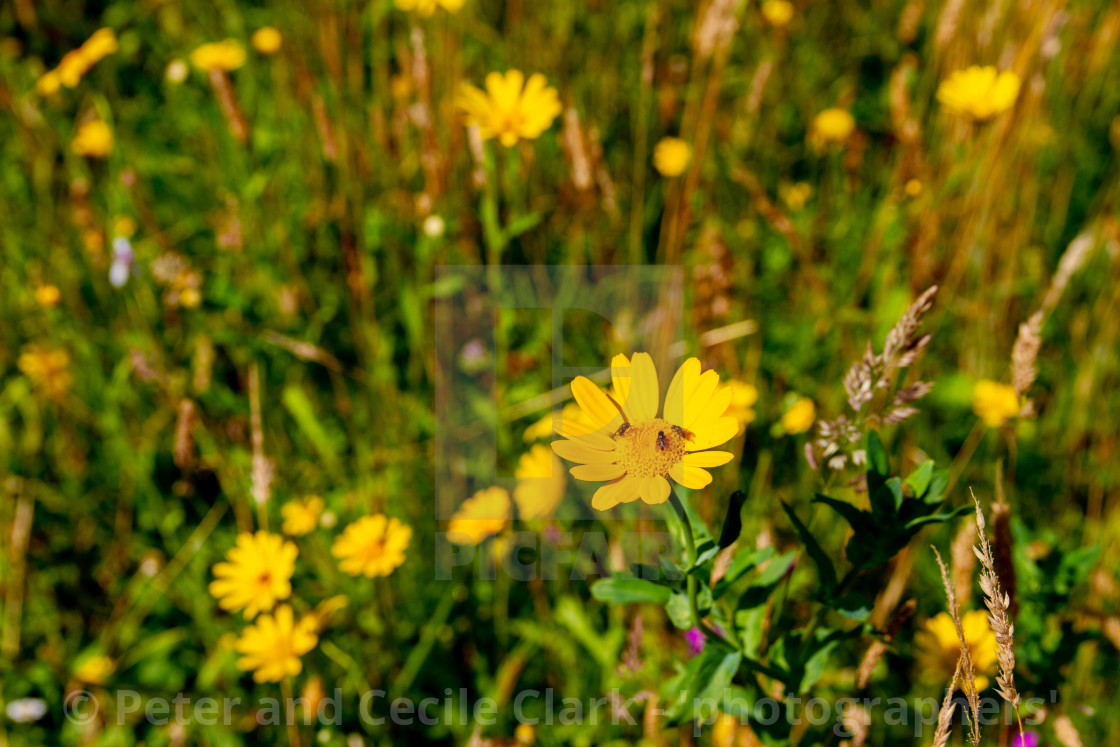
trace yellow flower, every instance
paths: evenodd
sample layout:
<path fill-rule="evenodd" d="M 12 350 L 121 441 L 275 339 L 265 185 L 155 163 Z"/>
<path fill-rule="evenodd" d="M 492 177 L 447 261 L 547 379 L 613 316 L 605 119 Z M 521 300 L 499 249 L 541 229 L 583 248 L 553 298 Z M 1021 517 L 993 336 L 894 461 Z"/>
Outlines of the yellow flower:
<path fill-rule="evenodd" d="M 674 137 L 665 137 L 660 140 L 655 147 L 653 157 L 654 166 L 661 175 L 668 177 L 675 177 L 683 174 L 691 159 L 692 151 L 691 146 L 682 139 Z"/>
<path fill-rule="evenodd" d="M 807 432 L 815 421 L 815 403 L 809 398 L 798 398 L 781 417 L 781 426 L 786 433 L 791 435 Z"/>
<path fill-rule="evenodd" d="M 981 380 L 975 385 L 973 397 L 973 409 L 976 415 L 980 417 L 988 427 L 999 427 L 1009 418 L 1017 416 L 1021 408 L 1018 394 L 1013 386 L 989 380 Z"/>
<path fill-rule="evenodd" d="M 531 725 L 527 723 L 519 723 L 514 732 L 514 739 L 516 743 L 522 747 L 532 747 L 536 740 L 536 729 Z"/>
<path fill-rule="evenodd" d="M 205 71 L 219 70 L 228 72 L 239 68 L 245 64 L 246 58 L 246 52 L 240 43 L 232 39 L 227 39 L 223 41 L 204 44 L 192 51 L 190 55 L 190 61 L 195 67 Z"/>
<path fill-rule="evenodd" d="M 910 178 L 904 186 L 904 190 L 907 195 L 911 197 L 916 197 L 920 195 L 923 190 L 923 185 L 921 181 L 915 178 Z"/>
<path fill-rule="evenodd" d="M 279 30 L 274 27 L 266 26 L 256 30 L 251 37 L 251 43 L 255 50 L 262 54 L 270 55 L 280 50 L 282 42 L 282 36 Z"/>
<path fill-rule="evenodd" d="M 636 353 L 632 360 L 621 354 L 614 357 L 611 364 L 615 397 L 608 395 L 584 376 L 572 380 L 572 392 L 587 416 L 599 427 L 592 433 L 578 434 L 562 429 L 568 440 L 553 441 L 552 448 L 561 457 L 579 464 L 570 471 L 579 480 L 608 481 L 595 492 L 591 507 L 602 510 L 640 498 L 649 505 L 667 501 L 670 491 L 669 477 L 686 488 L 699 489 L 713 481 L 706 469 L 728 463 L 734 455 L 724 451 L 705 451 L 731 439 L 740 431 L 737 419 L 726 414 L 734 393 L 727 387 L 719 388 L 719 376 L 713 371 L 702 372 L 698 358 L 687 359 L 674 375 L 666 394 L 662 416 L 658 418 L 659 402 L 658 374 L 648 353 Z"/>
<path fill-rule="evenodd" d="M 854 118 L 847 110 L 839 108 L 830 108 L 821 112 L 814 118 L 811 137 L 817 145 L 825 145 L 831 143 L 844 143 L 852 134 L 856 125 Z"/>
<path fill-rule="evenodd" d="M 562 465 L 559 460 L 549 448 L 540 444 L 536 444 L 520 458 L 515 474 L 518 481 L 513 496 L 521 519 L 526 520 L 550 517 L 563 497 L 566 485 L 566 480 Z"/>
<path fill-rule="evenodd" d="M 432 16 L 438 7 L 442 7 L 449 12 L 454 13 L 458 11 L 464 4 L 465 0 L 395 0 L 395 5 L 400 11 L 410 12 L 414 11 L 423 17 L 428 17 Z"/>
<path fill-rule="evenodd" d="M 491 487 L 477 492 L 461 505 L 450 521 L 448 528 L 448 539 L 456 544 L 469 545 L 477 544 L 490 535 L 497 534 L 510 523 L 511 509 L 509 493 L 502 487 Z"/>
<path fill-rule="evenodd" d="M 42 307 L 52 307 L 57 305 L 60 301 L 61 294 L 57 286 L 46 284 L 35 288 L 34 295 L 36 300 Z"/>
<path fill-rule="evenodd" d="M 285 677 L 299 674 L 302 669 L 302 663 L 299 657 L 313 649 L 318 641 L 315 617 L 307 615 L 296 624 L 291 606 L 283 605 L 277 608 L 274 616 L 265 614 L 255 623 L 244 630 L 234 646 L 241 656 L 237 662 L 238 668 L 244 671 L 254 670 L 253 678 L 257 683 L 278 682 Z"/>
<path fill-rule="evenodd" d="M 72 380 L 70 369 L 70 357 L 66 350 L 55 348 L 48 348 L 34 343 L 23 350 L 17 361 L 18 368 L 36 387 L 41 388 L 48 397 L 55 400 L 62 399 L 69 390 Z"/>
<path fill-rule="evenodd" d="M 767 0 L 762 5 L 762 13 L 767 22 L 774 27 L 784 27 L 792 20 L 794 13 L 794 5 L 786 0 Z"/>
<path fill-rule="evenodd" d="M 331 553 L 340 560 L 339 566 L 342 571 L 353 576 L 363 575 L 369 578 L 377 576 L 387 576 L 403 563 L 412 533 L 412 529 L 395 518 L 389 518 L 381 514 L 361 518 L 349 525 L 333 544 Z"/>
<path fill-rule="evenodd" d="M 104 158 L 112 151 L 113 143 L 113 135 L 108 125 L 100 120 L 91 120 L 81 124 L 71 144 L 73 152 L 80 155 L 96 158 Z"/>
<path fill-rule="evenodd" d="M 80 82 L 81 78 L 88 70 L 87 61 L 80 49 L 76 49 L 69 52 L 64 55 L 56 69 L 62 84 L 68 88 L 74 88 Z"/>
<path fill-rule="evenodd" d="M 252 619 L 258 612 L 270 610 L 280 600 L 286 599 L 291 593 L 290 581 L 298 551 L 293 543 L 284 541 L 282 537 L 265 531 L 259 531 L 254 534 L 244 533 L 238 535 L 235 546 L 228 552 L 225 562 L 217 563 L 213 568 L 215 579 L 209 586 L 209 593 L 218 600 L 220 608 L 233 612 L 243 609 L 245 618 Z"/>
<path fill-rule="evenodd" d="M 505 147 L 512 147 L 521 139 L 535 139 L 551 126 L 552 121 L 562 111 L 557 89 L 547 86 L 545 76 L 535 72 L 526 82 L 522 71 L 511 70 L 504 74 L 493 72 L 486 77 L 486 92 L 466 83 L 462 84 L 457 101 L 458 106 L 466 115 L 468 124 L 478 127 L 483 139 L 497 138 Z"/>
<path fill-rule="evenodd" d="M 87 65 L 87 70 L 102 59 L 107 56 L 118 51 L 118 43 L 114 31 L 110 28 L 102 28 L 97 31 L 80 47 L 79 52 L 85 60 Z"/>
<path fill-rule="evenodd" d="M 993 66 L 980 67 L 975 65 L 963 70 L 955 71 L 938 86 L 937 100 L 949 110 L 957 114 L 970 117 L 977 121 L 987 120 L 1011 108 L 1016 101 L 1021 84 L 1017 74 L 1009 70 L 999 71 Z"/>
<path fill-rule="evenodd" d="M 319 518 L 324 506 L 323 500 L 315 496 L 311 496 L 302 501 L 291 501 L 281 506 L 281 513 L 283 517 L 282 531 L 286 534 L 296 536 L 305 535 L 314 530 L 318 524 Z"/>
<path fill-rule="evenodd" d="M 794 184 L 785 189 L 783 198 L 791 210 L 797 211 L 803 208 L 812 195 L 813 191 L 812 186 L 806 182 L 801 181 Z"/>
<path fill-rule="evenodd" d="M 734 380 L 729 380 L 726 387 L 732 391 L 731 401 L 725 414 L 726 416 L 735 417 L 741 428 L 756 419 L 753 407 L 758 398 L 758 391 L 753 385 Z"/>
<path fill-rule="evenodd" d="M 61 83 L 61 78 L 57 70 L 51 70 L 38 79 L 36 85 L 36 89 L 39 94 L 45 96 L 49 96 L 54 94 L 60 89 Z"/>
<path fill-rule="evenodd" d="M 926 621 L 922 629 L 915 634 L 915 658 L 922 676 L 932 682 L 945 683 L 953 676 L 960 653 L 959 637 L 952 617 L 946 612 L 942 612 Z M 975 680 L 978 690 L 984 690 L 989 682 L 989 676 L 995 673 L 997 665 L 998 647 L 996 638 L 989 626 L 987 612 L 980 610 L 963 613 L 961 617 L 962 628 L 975 673 Z"/>
<path fill-rule="evenodd" d="M 101 685 L 114 670 L 115 666 L 113 662 L 108 656 L 96 655 L 86 659 L 74 670 L 74 678 L 82 682 L 93 685 Z"/>

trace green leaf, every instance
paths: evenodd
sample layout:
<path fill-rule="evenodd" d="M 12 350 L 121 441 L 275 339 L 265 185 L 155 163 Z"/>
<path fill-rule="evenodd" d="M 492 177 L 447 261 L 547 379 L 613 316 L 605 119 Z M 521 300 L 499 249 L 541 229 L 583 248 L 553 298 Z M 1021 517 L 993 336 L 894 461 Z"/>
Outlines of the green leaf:
<path fill-rule="evenodd" d="M 768 546 L 751 552 L 742 551 L 735 555 L 723 576 L 716 583 L 713 589 L 713 595 L 717 598 L 721 597 L 738 580 L 747 572 L 770 558 L 773 554 L 773 548 Z"/>
<path fill-rule="evenodd" d="M 680 630 L 690 630 L 694 625 L 687 594 L 678 592 L 672 594 L 666 605 L 666 611 L 671 621 L 676 628 Z"/>
<path fill-rule="evenodd" d="M 829 558 L 819 543 L 811 533 L 805 524 L 798 518 L 790 505 L 782 500 L 782 505 L 794 528 L 805 547 L 807 552 L 817 567 L 821 583 L 826 596 L 835 588 L 837 581 L 835 570 Z"/>
<path fill-rule="evenodd" d="M 729 686 L 741 663 L 741 654 L 714 640 L 710 640 L 702 652 L 691 661 L 678 677 L 666 683 L 666 694 L 674 703 L 668 710 L 669 725 L 676 725 L 692 720 L 697 716 L 696 709 L 710 699 L 721 703 L 724 692 Z"/>
<path fill-rule="evenodd" d="M 838 613 L 850 619 L 861 622 L 867 620 L 870 615 L 873 608 L 873 601 L 865 595 L 857 593 L 850 593 L 840 598 L 835 604 L 835 608 Z"/>
<path fill-rule="evenodd" d="M 889 460 L 878 434 L 876 430 L 869 430 L 866 439 L 866 447 L 868 470 L 869 475 L 873 473 L 883 478 L 889 474 Z"/>
<path fill-rule="evenodd" d="M 902 527 L 907 530 L 915 530 L 928 524 L 946 522 L 975 511 L 974 506 L 969 506 L 965 505 L 957 508 L 945 513 L 932 514 L 923 516 L 919 516 L 908 521 Z"/>
<path fill-rule="evenodd" d="M 720 549 L 728 547 L 738 539 L 742 529 L 742 519 L 741 512 L 747 496 L 744 491 L 736 491 L 730 496 L 727 514 L 724 521 L 718 545 Z"/>
<path fill-rule="evenodd" d="M 544 213 L 530 213 L 513 218 L 507 226 L 505 232 L 507 240 L 515 238 L 537 226 L 541 222 L 544 217 Z"/>
<path fill-rule="evenodd" d="M 843 517 L 856 533 L 866 532 L 874 527 L 874 519 L 872 515 L 847 502 L 824 495 L 819 493 L 814 499 L 813 503 L 821 503 L 830 507 Z"/>
<path fill-rule="evenodd" d="M 651 602 L 659 604 L 666 604 L 672 595 L 671 589 L 648 580 L 632 578 L 614 577 L 598 581 L 591 588 L 591 594 L 595 599 L 612 604 L 619 604 L 641 602 Z"/>
<path fill-rule="evenodd" d="M 324 428 L 318 417 L 310 400 L 302 389 L 294 385 L 287 385 L 283 391 L 282 396 L 282 403 L 296 422 L 299 428 L 308 439 L 326 464 L 332 468 L 338 464 L 338 449 L 331 436 Z"/>
<path fill-rule="evenodd" d="M 751 587 L 764 587 L 775 583 L 785 576 L 796 560 L 796 551 L 790 551 L 772 560 L 759 574 L 751 583 Z"/>
<path fill-rule="evenodd" d="M 906 479 L 906 485 L 910 487 L 915 497 L 920 498 L 924 497 L 931 481 L 934 469 L 934 462 L 931 460 L 927 460 L 909 475 Z"/>

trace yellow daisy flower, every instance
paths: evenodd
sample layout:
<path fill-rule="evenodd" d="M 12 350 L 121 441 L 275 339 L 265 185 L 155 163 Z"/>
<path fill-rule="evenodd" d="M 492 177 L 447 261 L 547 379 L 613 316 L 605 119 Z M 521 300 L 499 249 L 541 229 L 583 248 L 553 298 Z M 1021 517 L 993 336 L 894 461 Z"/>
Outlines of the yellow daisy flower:
<path fill-rule="evenodd" d="M 282 41 L 282 36 L 280 31 L 274 27 L 266 26 L 258 29 L 254 32 L 250 40 L 253 47 L 257 52 L 267 55 L 273 54 L 281 49 Z"/>
<path fill-rule="evenodd" d="M 594 494 L 591 507 L 602 510 L 640 498 L 649 504 L 666 502 L 670 493 L 669 477 L 687 488 L 704 488 L 713 479 L 706 469 L 724 464 L 734 458 L 730 452 L 706 451 L 733 438 L 740 428 L 737 419 L 726 414 L 734 393 L 727 387 L 719 388 L 719 376 L 713 371 L 702 372 L 698 358 L 687 359 L 673 377 L 665 398 L 663 415 L 659 418 L 659 383 L 652 359 L 647 353 L 636 353 L 632 361 L 624 355 L 616 355 L 611 364 L 613 384 L 618 397 L 609 396 L 584 376 L 575 378 L 571 385 L 573 395 L 588 417 L 600 426 L 594 432 L 581 435 L 564 431 L 567 440 L 554 441 L 552 447 L 560 457 L 579 464 L 570 471 L 578 480 L 609 481 Z"/>
<path fill-rule="evenodd" d="M 807 432 L 815 421 L 815 403 L 809 398 L 798 398 L 781 417 L 781 425 L 785 433 L 792 435 Z"/>
<path fill-rule="evenodd" d="M 753 407 L 758 398 L 758 391 L 753 385 L 734 380 L 729 380 L 726 385 L 732 392 L 731 401 L 725 414 L 726 416 L 735 417 L 741 428 L 756 419 Z"/>
<path fill-rule="evenodd" d="M 317 527 L 324 505 L 323 500 L 316 496 L 311 496 L 301 501 L 291 501 L 281 506 L 281 513 L 283 518 L 282 531 L 286 534 L 293 536 L 302 536 L 308 534 Z"/>
<path fill-rule="evenodd" d="M 71 144 L 72 151 L 77 154 L 94 158 L 104 158 L 112 151 L 113 143 L 113 137 L 112 132 L 107 124 L 100 120 L 92 120 L 81 124 Z"/>
<path fill-rule="evenodd" d="M 496 486 L 478 491 L 461 505 L 450 521 L 448 528 L 448 539 L 456 544 L 469 545 L 479 544 L 484 539 L 503 530 L 510 523 L 511 511 L 510 495 L 506 489 Z"/>
<path fill-rule="evenodd" d="M 276 609 L 275 615 L 263 614 L 258 621 L 244 630 L 235 644 L 235 649 L 241 656 L 237 662 L 238 668 L 244 671 L 254 670 L 253 678 L 257 683 L 278 682 L 285 677 L 299 674 L 302 669 L 300 657 L 314 648 L 318 641 L 315 616 L 308 616 L 295 623 L 292 607 L 283 605 Z"/>
<path fill-rule="evenodd" d="M 505 147 L 512 147 L 521 139 L 535 139 L 551 126 L 552 122 L 562 111 L 557 89 L 547 86 L 546 77 L 536 72 L 527 81 L 520 70 L 511 70 L 504 74 L 492 72 L 486 77 L 485 92 L 468 83 L 462 84 L 457 101 L 458 106 L 466 115 L 468 124 L 478 127 L 483 139 L 497 138 Z"/>
<path fill-rule="evenodd" d="M 82 682 L 93 685 L 102 685 L 115 669 L 114 663 L 109 657 L 101 655 L 95 655 L 84 660 L 74 671 L 74 678 Z"/>
<path fill-rule="evenodd" d="M 368 578 L 389 575 L 404 562 L 406 550 L 411 539 L 412 529 L 395 518 L 389 518 L 381 514 L 361 518 L 349 525 L 333 544 L 331 553 L 340 560 L 339 566 L 342 571 L 352 576 L 364 575 Z"/>
<path fill-rule="evenodd" d="M 959 115 L 967 116 L 977 121 L 987 120 L 1011 108 L 1017 99 L 1021 83 L 1017 74 L 1009 70 L 999 71 L 993 66 L 980 67 L 975 65 L 963 70 L 955 71 L 938 86 L 937 100 L 949 110 Z"/>
<path fill-rule="evenodd" d="M 923 678 L 944 684 L 953 676 L 960 653 L 960 644 L 954 621 L 948 612 L 942 612 L 926 621 L 922 629 L 915 634 L 915 659 Z M 981 609 L 964 613 L 961 617 L 961 624 L 975 673 L 975 680 L 978 690 L 984 690 L 989 682 L 989 676 L 997 672 L 998 646 L 996 638 L 989 625 L 987 613 Z"/>
<path fill-rule="evenodd" d="M 562 464 L 552 451 L 544 445 L 536 444 L 520 458 L 515 474 L 518 482 L 513 495 L 520 519 L 527 520 L 550 517 L 562 499 L 565 491 L 566 481 Z"/>
<path fill-rule="evenodd" d="M 792 3 L 787 0 L 766 0 L 761 7 L 762 14 L 768 23 L 772 26 L 780 28 L 786 26 L 792 20 L 794 13 L 794 7 Z"/>
<path fill-rule="evenodd" d="M 981 418 L 988 427 L 995 428 L 1001 426 L 1008 419 L 1018 415 L 1021 408 L 1018 394 L 1013 386 L 989 380 L 981 380 L 976 383 L 973 396 L 973 409 L 976 415 Z"/>
<path fill-rule="evenodd" d="M 282 537 L 265 531 L 259 531 L 254 534 L 244 533 L 238 535 L 235 546 L 227 553 L 226 561 L 218 563 L 213 567 L 214 580 L 209 587 L 210 594 L 217 599 L 221 608 L 233 612 L 243 609 L 245 618 L 252 619 L 258 612 L 270 610 L 280 600 L 286 599 L 291 593 L 290 581 L 298 551 L 293 543 L 284 541 Z"/>
<path fill-rule="evenodd" d="M 47 308 L 56 306 L 60 302 L 61 296 L 60 290 L 57 286 L 49 284 L 44 284 L 36 288 L 34 292 L 34 296 L 37 302 L 42 306 Z"/>
<path fill-rule="evenodd" d="M 239 68 L 246 63 L 246 52 L 240 43 L 232 39 L 227 39 L 223 41 L 204 44 L 198 47 L 190 53 L 190 61 L 195 67 L 205 71 L 219 70 L 228 72 Z"/>
<path fill-rule="evenodd" d="M 679 176 L 684 173 L 691 159 L 692 153 L 691 146 L 684 140 L 674 137 L 665 137 L 660 140 L 655 147 L 653 157 L 654 166 L 661 175 L 672 178 Z"/>
<path fill-rule="evenodd" d="M 855 129 L 856 125 L 854 118 L 847 110 L 833 107 L 822 111 L 814 118 L 811 137 L 817 145 L 826 145 L 831 143 L 840 144 L 846 142 Z"/>

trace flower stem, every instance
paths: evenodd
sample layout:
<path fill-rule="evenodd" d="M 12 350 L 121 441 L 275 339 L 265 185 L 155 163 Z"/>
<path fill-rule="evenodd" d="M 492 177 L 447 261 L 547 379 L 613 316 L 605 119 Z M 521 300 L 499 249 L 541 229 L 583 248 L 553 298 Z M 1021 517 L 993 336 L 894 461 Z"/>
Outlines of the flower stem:
<path fill-rule="evenodd" d="M 697 556 L 691 523 L 687 512 L 674 492 L 670 489 L 669 496 L 669 501 L 683 523 L 686 549 L 686 561 L 688 565 L 686 576 L 687 591 L 693 626 L 698 628 L 702 627 L 701 618 L 699 613 L 697 595 L 697 580 L 695 575 Z"/>

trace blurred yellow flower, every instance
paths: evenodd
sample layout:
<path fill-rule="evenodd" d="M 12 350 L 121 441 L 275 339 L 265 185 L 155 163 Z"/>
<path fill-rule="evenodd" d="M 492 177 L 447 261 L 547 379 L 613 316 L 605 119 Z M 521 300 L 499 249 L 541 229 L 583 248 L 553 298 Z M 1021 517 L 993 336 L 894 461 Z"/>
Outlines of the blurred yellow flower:
<path fill-rule="evenodd" d="M 706 469 L 726 464 L 735 456 L 731 452 L 709 450 L 732 439 L 739 431 L 739 422 L 726 414 L 732 399 L 731 389 L 719 387 L 719 376 L 713 370 L 703 372 L 698 358 L 689 358 L 679 367 L 668 386 L 662 408 L 658 375 L 651 356 L 640 351 L 631 358 L 619 353 L 611 361 L 614 396 L 609 395 L 584 376 L 576 377 L 571 384 L 572 392 L 588 418 L 600 426 L 593 433 L 578 435 L 563 431 L 568 440 L 553 441 L 552 448 L 560 457 L 578 464 L 570 472 L 579 480 L 605 482 L 593 496 L 592 507 L 600 511 L 639 499 L 653 506 L 667 501 L 672 489 L 667 477 L 689 489 L 702 489 L 714 479 Z"/>
<path fill-rule="evenodd" d="M 501 531 L 510 523 L 511 507 L 509 492 L 503 488 L 495 486 L 477 492 L 462 504 L 449 522 L 448 531 L 448 539 L 456 544 L 469 545 L 478 544 L 487 537 Z"/>
<path fill-rule="evenodd" d="M 762 744 L 746 722 L 728 713 L 720 713 L 712 727 L 712 747 L 761 747 Z"/>
<path fill-rule="evenodd" d="M 518 482 L 513 495 L 520 519 L 527 520 L 550 517 L 562 499 L 565 491 L 566 483 L 565 472 L 561 463 L 550 448 L 540 444 L 536 444 L 520 458 L 515 474 Z"/>
<path fill-rule="evenodd" d="M 923 628 L 914 635 L 916 663 L 923 678 L 943 685 L 953 676 L 960 653 L 960 640 L 953 620 L 949 613 L 942 612 L 926 621 Z M 989 625 L 987 612 L 980 610 L 965 612 L 961 617 L 961 624 L 975 673 L 975 680 L 978 690 L 986 689 L 990 676 L 996 672 L 998 652 L 997 640 Z"/>
<path fill-rule="evenodd" d="M 658 172 L 664 176 L 672 178 L 683 174 L 691 159 L 692 153 L 691 146 L 682 139 L 674 137 L 664 137 L 656 144 L 653 156 L 653 163 Z"/>
<path fill-rule="evenodd" d="M 855 129 L 856 124 L 854 118 L 847 110 L 833 107 L 825 110 L 816 115 L 813 122 L 811 137 L 817 145 L 825 145 L 831 143 L 845 143 Z"/>
<path fill-rule="evenodd" d="M 303 536 L 314 530 L 318 524 L 319 518 L 324 506 L 323 500 L 316 496 L 310 496 L 300 501 L 290 501 L 281 506 L 281 513 L 283 518 L 282 531 L 286 534 L 294 536 Z"/>
<path fill-rule="evenodd" d="M 37 302 L 44 307 L 55 307 L 60 301 L 61 295 L 58 287 L 50 284 L 45 284 L 35 288 L 34 295 Z"/>
<path fill-rule="evenodd" d="M 815 420 L 815 404 L 810 398 L 798 398 L 783 415 L 780 422 L 785 433 L 792 435 L 808 431 Z"/>
<path fill-rule="evenodd" d="M 218 600 L 220 608 L 233 612 L 243 609 L 245 618 L 252 619 L 258 612 L 270 610 L 280 600 L 286 599 L 291 593 L 290 581 L 298 551 L 295 545 L 279 536 L 262 530 L 254 534 L 244 533 L 238 535 L 235 546 L 229 551 L 224 562 L 217 563 L 213 568 L 215 579 L 209 586 L 209 593 Z"/>
<path fill-rule="evenodd" d="M 463 84 L 457 98 L 457 105 L 465 113 L 468 124 L 478 127 L 483 139 L 497 138 L 505 147 L 512 147 L 521 139 L 535 139 L 551 126 L 552 122 L 562 110 L 557 90 L 547 85 L 546 77 L 536 72 L 526 82 L 522 71 L 511 70 L 504 74 L 493 72 L 486 77 L 485 92 L 468 83 Z"/>
<path fill-rule="evenodd" d="M 351 576 L 363 575 L 369 578 L 389 575 L 404 562 L 406 550 L 412 535 L 412 529 L 395 518 L 389 518 L 382 514 L 364 517 L 349 525 L 335 541 L 331 551 L 333 556 L 340 559 L 339 568 Z"/>
<path fill-rule="evenodd" d="M 65 350 L 58 348 L 49 348 L 33 343 L 23 350 L 17 361 L 18 368 L 31 381 L 34 386 L 41 389 L 50 398 L 56 400 L 62 399 L 69 390 L 72 380 L 70 370 L 70 356 Z"/>
<path fill-rule="evenodd" d="M 115 668 L 113 661 L 109 657 L 101 655 L 95 655 L 85 659 L 74 671 L 74 678 L 82 682 L 93 685 L 102 685 Z"/>
<path fill-rule="evenodd" d="M 242 45 L 234 39 L 227 39 L 223 41 L 204 44 L 198 47 L 189 54 L 190 61 L 195 67 L 205 71 L 219 70 L 228 72 L 239 68 L 245 64 L 246 58 L 246 53 Z"/>
<path fill-rule="evenodd" d="M 71 144 L 72 151 L 77 154 L 94 158 L 104 158 L 112 151 L 113 143 L 113 137 L 112 132 L 107 124 L 100 120 L 91 120 L 81 124 Z"/>
<path fill-rule="evenodd" d="M 1016 101 L 1020 88 L 1020 80 L 1017 74 L 1009 70 L 999 71 L 993 66 L 980 67 L 975 65 L 963 70 L 955 71 L 938 86 L 937 100 L 949 110 L 957 114 L 967 116 L 977 121 L 987 120 L 1011 108 Z"/>
<path fill-rule="evenodd" d="M 464 4 L 465 0 L 395 0 L 395 5 L 399 10 L 407 12 L 415 12 L 423 17 L 428 17 L 432 16 L 438 7 L 442 7 L 449 12 L 454 13 L 461 9 Z"/>
<path fill-rule="evenodd" d="M 253 678 L 257 683 L 278 682 L 285 677 L 299 674 L 302 669 L 300 657 L 314 648 L 318 641 L 315 617 L 308 615 L 296 623 L 291 606 L 283 605 L 277 608 L 274 616 L 265 614 L 255 623 L 244 630 L 234 646 L 241 656 L 237 662 L 238 668 L 244 671 L 254 670 Z"/>
<path fill-rule="evenodd" d="M 796 211 L 800 210 L 805 206 L 812 195 L 813 189 L 809 183 L 802 181 L 789 186 L 784 192 L 783 198 L 792 211 Z"/>
<path fill-rule="evenodd" d="M 756 419 L 753 407 L 758 398 L 758 391 L 754 386 L 737 380 L 729 380 L 726 385 L 732 394 L 730 403 L 724 416 L 736 417 L 741 428 Z"/>
<path fill-rule="evenodd" d="M 119 237 L 130 238 L 135 234 L 137 227 L 135 220 L 128 216 L 124 215 L 118 217 L 114 220 L 113 233 L 114 237 Z"/>
<path fill-rule="evenodd" d="M 273 54 L 281 49 L 282 41 L 282 36 L 279 30 L 274 27 L 266 26 L 256 30 L 251 37 L 251 43 L 254 49 L 259 53 L 268 55 Z"/>
<path fill-rule="evenodd" d="M 904 190 L 907 195 L 911 197 L 916 197 L 920 195 L 923 190 L 923 185 L 921 181 L 915 178 L 911 178 L 904 186 Z"/>
<path fill-rule="evenodd" d="M 981 418 L 988 427 L 999 427 L 1009 418 L 1014 417 L 1019 414 L 1021 407 L 1018 394 L 1013 386 L 989 380 L 981 380 L 976 383 L 973 395 L 973 409 L 976 415 Z"/>
<path fill-rule="evenodd" d="M 532 747 L 536 740 L 536 729 L 531 725 L 527 723 L 519 723 L 514 732 L 514 739 L 516 743 L 522 747 Z"/>
<path fill-rule="evenodd" d="M 51 95 L 59 90 L 60 84 L 70 88 L 76 87 L 84 75 L 98 62 L 106 56 L 118 51 L 118 44 L 113 29 L 103 28 L 97 31 L 85 42 L 79 48 L 66 53 L 60 61 L 58 67 L 42 76 L 37 82 L 36 89 L 42 95 Z"/>
<path fill-rule="evenodd" d="M 764 17 L 769 24 L 775 27 L 784 27 L 792 20 L 794 13 L 794 5 L 786 0 L 767 0 L 762 5 L 761 10 Z"/>

